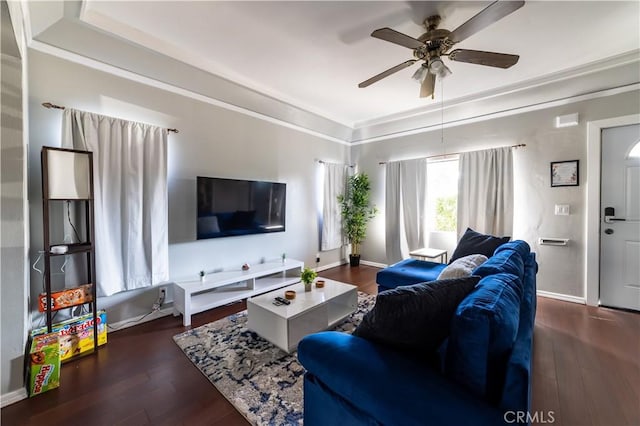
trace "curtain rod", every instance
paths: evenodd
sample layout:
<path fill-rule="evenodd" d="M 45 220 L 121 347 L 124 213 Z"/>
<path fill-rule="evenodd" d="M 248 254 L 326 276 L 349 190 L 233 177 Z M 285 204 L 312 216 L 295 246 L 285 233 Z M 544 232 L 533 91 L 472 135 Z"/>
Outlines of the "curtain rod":
<path fill-rule="evenodd" d="M 65 108 L 64 106 L 60 106 L 49 102 L 44 102 L 46 103 L 42 103 L 42 106 L 49 109 L 56 109 L 65 110 Z M 168 128 L 167 131 L 170 132 L 175 133 L 179 133 L 179 130 L 174 128 Z"/>
<path fill-rule="evenodd" d="M 328 163 L 322 160 L 317 159 L 316 161 L 319 163 L 324 164 Z M 347 166 L 352 168 L 356 166 L 353 164 L 344 164 Z"/>
<path fill-rule="evenodd" d="M 459 152 L 444 154 L 435 155 L 431 156 L 416 158 L 417 159 L 428 159 L 458 155 L 462 154 L 466 152 L 472 152 L 470 151 L 466 151 L 464 152 Z M 526 144 L 519 144 L 515 145 L 509 146 L 509 148 L 513 148 L 526 147 Z M 380 165 L 387 164 L 387 161 L 377 163 Z"/>

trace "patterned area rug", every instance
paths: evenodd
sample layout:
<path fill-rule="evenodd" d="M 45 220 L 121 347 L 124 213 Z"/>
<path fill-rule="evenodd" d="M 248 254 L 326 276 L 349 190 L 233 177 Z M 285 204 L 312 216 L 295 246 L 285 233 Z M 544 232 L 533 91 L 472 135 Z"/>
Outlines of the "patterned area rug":
<path fill-rule="evenodd" d="M 247 329 L 246 324 L 246 310 L 239 313 L 174 336 L 173 339 L 186 355 L 223 395 L 254 425 L 299 425 L 303 423 L 303 379 L 304 369 L 298 362 L 296 352 L 288 354 Z M 363 315 L 371 309 L 375 302 L 375 297 L 358 291 L 358 308 L 356 312 L 336 326 L 334 330 L 351 333 L 361 321 Z"/>

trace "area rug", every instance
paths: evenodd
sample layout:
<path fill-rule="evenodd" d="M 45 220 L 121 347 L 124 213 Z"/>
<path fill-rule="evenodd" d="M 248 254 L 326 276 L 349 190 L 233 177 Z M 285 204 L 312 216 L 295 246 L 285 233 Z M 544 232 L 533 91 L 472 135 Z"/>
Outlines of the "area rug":
<path fill-rule="evenodd" d="M 296 352 L 288 354 L 246 328 L 247 315 L 246 310 L 234 315 L 176 335 L 173 339 L 191 361 L 249 422 L 255 425 L 300 425 L 303 421 L 303 379 L 304 369 L 298 362 Z M 334 330 L 351 333 L 375 303 L 375 297 L 358 291 L 358 306 L 357 311 L 337 325 Z"/>

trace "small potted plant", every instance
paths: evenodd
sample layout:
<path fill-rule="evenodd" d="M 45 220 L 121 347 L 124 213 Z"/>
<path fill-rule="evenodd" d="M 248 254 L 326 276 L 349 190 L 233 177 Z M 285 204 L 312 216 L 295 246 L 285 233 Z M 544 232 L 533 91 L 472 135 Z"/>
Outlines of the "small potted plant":
<path fill-rule="evenodd" d="M 370 205 L 370 198 L 371 188 L 369 179 L 367 174 L 363 173 L 359 173 L 349 177 L 345 195 L 338 196 L 338 201 L 341 207 L 341 214 L 343 221 L 343 228 L 348 240 L 351 245 L 350 266 L 359 266 L 360 258 L 360 246 L 366 236 L 367 224 L 377 214 L 377 208 Z"/>
<path fill-rule="evenodd" d="M 304 268 L 302 272 L 300 277 L 302 282 L 304 283 L 305 292 L 311 291 L 311 285 L 313 281 L 317 276 L 317 272 L 312 269 L 308 268 Z"/>

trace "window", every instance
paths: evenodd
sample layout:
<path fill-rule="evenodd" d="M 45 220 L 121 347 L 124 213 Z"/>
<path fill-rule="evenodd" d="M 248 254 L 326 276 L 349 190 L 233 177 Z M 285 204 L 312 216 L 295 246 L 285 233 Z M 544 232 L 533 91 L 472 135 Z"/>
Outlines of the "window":
<path fill-rule="evenodd" d="M 458 158 L 435 161 L 429 161 L 427 169 L 427 213 L 428 227 L 431 231 L 452 232 L 456 232 L 457 220 L 458 167 Z"/>

